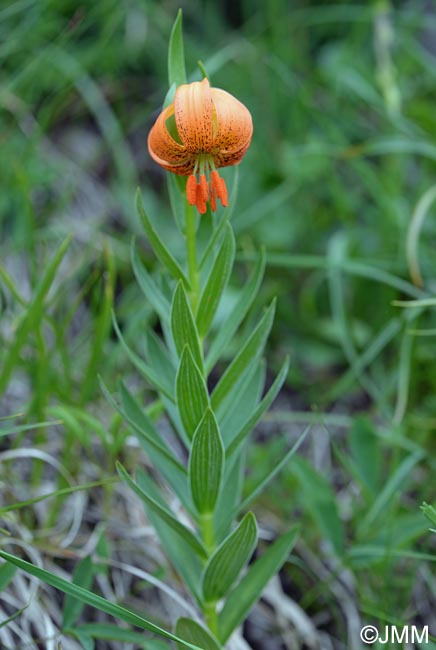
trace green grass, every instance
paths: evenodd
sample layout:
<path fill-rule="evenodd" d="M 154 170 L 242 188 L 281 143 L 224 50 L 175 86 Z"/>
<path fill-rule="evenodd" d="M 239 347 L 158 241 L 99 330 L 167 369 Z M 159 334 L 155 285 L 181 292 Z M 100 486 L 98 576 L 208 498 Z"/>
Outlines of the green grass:
<path fill-rule="evenodd" d="M 301 520 L 301 538 L 282 577 L 283 587 L 339 649 L 350 644 L 342 583 L 348 585 L 354 609 L 364 622 L 384 621 L 435 626 L 428 613 L 436 598 L 434 536 L 419 505 L 436 501 L 433 479 L 436 464 L 435 277 L 434 173 L 436 164 L 435 55 L 430 47 L 436 28 L 436 17 L 416 0 L 389 10 L 389 2 L 240 1 L 225 11 L 218 2 L 182 2 L 188 79 L 201 78 L 197 63 L 200 58 L 214 85 L 232 92 L 251 109 L 255 131 L 252 145 L 239 170 L 238 194 L 231 220 L 236 234 L 237 264 L 217 319 L 217 330 L 224 327 L 266 246 L 266 279 L 237 339 L 228 348 L 228 360 L 242 348 L 259 307 L 277 297 L 277 312 L 265 356 L 276 373 L 288 353 L 292 361 L 286 385 L 274 409 L 258 428 L 258 445 L 251 450 L 247 495 L 288 451 L 309 422 L 313 425 L 301 447 L 253 506 L 264 529 L 276 536 L 290 520 Z M 167 91 L 166 43 L 180 3 L 102 0 L 92 3 L 17 0 L 0 8 L 0 170 L 0 418 L 0 437 L 6 457 L 0 457 L 2 547 L 38 563 L 48 553 L 50 571 L 57 566 L 71 574 L 76 562 L 99 545 L 100 553 L 161 574 L 176 592 L 185 593 L 157 550 L 155 539 L 139 548 L 128 530 L 143 525 L 126 490 L 116 484 L 115 459 L 131 469 L 139 455 L 129 432 L 100 390 L 99 375 L 112 394 L 121 378 L 157 422 L 161 409 L 112 330 L 113 308 L 128 346 L 139 357 L 150 344 L 144 329 L 156 322 L 155 306 L 145 301 L 130 266 L 131 238 L 136 235 L 137 265 L 142 262 L 159 287 L 162 278 L 134 208 L 134 191 L 139 184 L 147 211 L 160 217 L 155 226 L 177 256 L 183 243 L 171 219 L 165 177 L 146 154 L 146 136 Z M 21 616 L 30 613 L 35 622 L 48 611 L 41 591 L 24 603 L 16 576 L 0 575 L 2 613 L 10 623 L 0 628 L 0 645 L 31 644 L 28 635 L 18 642 Z M 157 596 L 131 577 L 118 592 L 110 585 L 103 596 L 130 603 L 139 613 L 152 608 L 156 626 L 171 625 L 171 612 L 156 606 Z M 76 638 L 95 638 L 99 650 L 112 629 L 86 609 L 77 620 Z M 247 636 L 265 647 L 266 641 L 252 620 Z M 60 638 L 61 617 L 51 613 L 54 638 Z M 138 643 L 138 638 L 126 629 L 118 644 Z M 107 566 L 101 573 L 117 581 L 121 573 Z M 80 647 L 66 634 L 65 649 Z"/>

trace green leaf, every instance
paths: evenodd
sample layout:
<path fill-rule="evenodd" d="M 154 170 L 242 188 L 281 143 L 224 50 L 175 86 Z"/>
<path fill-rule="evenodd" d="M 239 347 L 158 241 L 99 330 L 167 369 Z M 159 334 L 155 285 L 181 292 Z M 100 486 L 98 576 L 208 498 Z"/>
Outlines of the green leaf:
<path fill-rule="evenodd" d="M 16 571 L 16 567 L 12 565 L 5 563 L 0 568 L 0 594 L 7 587 L 12 580 L 14 576 Z"/>
<path fill-rule="evenodd" d="M 188 510 L 192 509 L 192 505 L 188 490 L 187 481 L 187 473 L 185 467 L 177 459 L 162 438 L 147 415 L 138 403 L 121 381 L 119 391 L 123 410 L 121 413 L 131 425 L 141 446 L 145 451 L 154 465 L 159 471 Z"/>
<path fill-rule="evenodd" d="M 189 290 L 190 286 L 189 282 L 180 266 L 160 238 L 158 234 L 145 211 L 140 191 L 138 188 L 136 195 L 136 206 L 149 241 L 156 255 L 172 276 L 177 280 L 182 280 L 185 287 Z"/>
<path fill-rule="evenodd" d="M 326 478 L 318 472 L 314 470 L 310 464 L 305 460 L 297 456 L 294 459 L 291 468 L 292 472 L 298 479 L 300 486 L 299 495 L 303 509 L 309 512 L 318 526 L 321 532 L 330 542 L 336 553 L 340 556 L 343 554 L 344 546 L 344 528 L 338 512 L 335 494 Z"/>
<path fill-rule="evenodd" d="M 275 301 L 273 301 L 261 320 L 229 367 L 228 367 L 218 383 L 212 395 L 211 400 L 212 408 L 216 411 L 225 398 L 232 390 L 239 378 L 247 367 L 261 356 L 264 347 L 273 322 L 275 309 Z"/>
<path fill-rule="evenodd" d="M 195 645 L 199 646 L 205 650 L 221 650 L 221 646 L 213 636 L 211 632 L 195 621 L 188 618 L 182 617 L 177 620 L 175 632 L 178 636 Z"/>
<path fill-rule="evenodd" d="M 48 571 L 35 566 L 28 562 L 6 552 L 0 551 L 0 557 L 55 588 L 78 599 L 91 606 L 116 618 L 143 629 L 180 643 L 194 650 L 202 650 L 202 649 L 157 626 L 141 616 L 121 606 L 109 601 L 104 598 L 68 581 L 63 579 Z"/>
<path fill-rule="evenodd" d="M 405 488 L 412 475 L 412 471 L 415 466 L 426 454 L 422 451 L 417 451 L 404 459 L 398 466 L 395 471 L 390 473 L 389 477 L 385 482 L 383 489 L 379 491 L 376 499 L 360 523 L 358 524 L 361 531 L 372 529 L 376 521 L 381 517 L 385 517 L 387 508 L 391 507 L 395 504 L 397 499 Z"/>
<path fill-rule="evenodd" d="M 171 209 L 173 216 L 181 234 L 184 234 L 185 230 L 185 217 L 186 195 L 186 177 L 185 177 L 170 173 L 167 176 L 167 183 Z"/>
<path fill-rule="evenodd" d="M 176 83 L 176 86 L 186 83 L 186 76 L 184 50 L 182 24 L 182 10 L 179 9 L 176 20 L 175 20 L 170 37 L 168 55 L 168 74 L 169 86 Z"/>
<path fill-rule="evenodd" d="M 218 224 L 215 228 L 202 254 L 199 266 L 199 271 L 201 272 L 203 268 L 209 260 L 215 247 L 219 242 L 233 211 L 236 201 L 239 176 L 239 170 L 237 166 L 233 168 L 233 179 L 232 188 L 230 193 L 229 204 L 223 213 Z"/>
<path fill-rule="evenodd" d="M 204 378 L 194 360 L 191 352 L 188 346 L 185 346 L 182 355 L 179 368 L 176 379 L 176 389 L 177 403 L 181 419 L 187 435 L 191 439 L 209 403 L 209 397 Z"/>
<path fill-rule="evenodd" d="M 280 569 L 288 557 L 291 550 L 295 543 L 300 529 L 295 526 L 278 538 L 261 557 L 251 564 L 239 583 L 229 595 L 219 615 L 219 621 L 218 625 L 220 641 L 224 644 L 236 628 L 242 624 L 251 609 L 261 596 L 263 590 L 269 581 Z"/>
<path fill-rule="evenodd" d="M 20 356 L 21 350 L 25 343 L 30 333 L 38 330 L 39 324 L 44 317 L 46 313 L 44 302 L 55 278 L 58 269 L 71 243 L 71 237 L 68 237 L 59 247 L 47 266 L 28 306 L 15 332 L 11 344 L 7 349 L 6 355 L 4 358 L 2 368 L 0 375 L 0 394 L 2 394 L 9 382 L 11 375 Z"/>
<path fill-rule="evenodd" d="M 72 579 L 73 583 L 87 589 L 89 589 L 92 583 L 94 574 L 92 558 L 88 556 L 79 561 L 73 572 Z M 84 607 L 84 603 L 70 595 L 65 596 L 62 619 L 62 628 L 72 626 L 79 617 Z"/>
<path fill-rule="evenodd" d="M 289 359 L 287 356 L 275 380 L 267 392 L 265 396 L 255 409 L 252 415 L 243 426 L 230 443 L 226 450 L 226 459 L 230 459 L 233 455 L 240 447 L 259 421 L 265 412 L 272 404 L 279 392 L 287 376 L 289 365 Z"/>
<path fill-rule="evenodd" d="M 378 438 L 374 429 L 374 425 L 366 418 L 360 417 L 355 419 L 349 433 L 349 440 L 351 456 L 354 461 L 354 466 L 360 481 L 373 495 L 378 491 L 380 481 L 382 457 Z"/>
<path fill-rule="evenodd" d="M 216 416 L 223 436 L 224 447 L 228 446 L 233 439 L 239 432 L 243 426 L 251 416 L 257 407 L 262 397 L 266 376 L 266 363 L 264 359 L 260 359 L 254 366 L 251 378 L 246 384 L 245 380 L 241 389 L 237 386 L 236 391 L 238 391 L 238 395 L 233 395 L 234 399 L 226 399 L 220 406 L 220 417 Z M 231 398 L 232 393 L 228 396 Z"/>
<path fill-rule="evenodd" d="M 213 554 L 205 568 L 202 583 L 205 602 L 215 602 L 225 596 L 231 586 L 237 578 L 243 568 L 248 562 L 255 548 L 257 540 L 257 526 L 254 514 L 249 512 L 244 517 L 237 528 L 228 536 Z"/>
<path fill-rule="evenodd" d="M 170 304 L 169 302 L 160 290 L 140 260 L 134 240 L 132 240 L 131 251 L 131 262 L 135 277 L 144 295 L 163 322 L 167 320 L 170 312 Z"/>
<path fill-rule="evenodd" d="M 169 399 L 174 402 L 174 396 L 170 387 L 164 386 L 158 374 L 147 364 L 142 360 L 140 356 L 129 347 L 123 336 L 116 320 L 115 314 L 113 314 L 113 327 L 122 346 L 133 364 L 149 383 L 162 393 Z"/>
<path fill-rule="evenodd" d="M 186 469 L 174 456 L 159 436 L 145 414 L 135 402 L 123 385 L 120 389 L 124 409 L 119 406 L 103 382 L 100 377 L 100 384 L 103 392 L 106 398 L 111 405 L 132 427 L 136 434 L 139 442 L 149 456 L 152 461 L 162 474 L 177 494 L 179 494 L 182 500 L 186 491 Z"/>
<path fill-rule="evenodd" d="M 206 369 L 208 374 L 225 350 L 232 337 L 246 315 L 258 293 L 264 272 L 266 260 L 264 248 L 262 249 L 254 271 L 250 279 L 240 293 L 238 300 L 230 316 L 222 326 L 210 347 L 206 361 Z"/>
<path fill-rule="evenodd" d="M 211 409 L 208 407 L 194 434 L 189 462 L 189 477 L 192 497 L 198 512 L 202 514 L 213 512 L 220 492 L 224 463 L 224 448 L 217 422 Z"/>
<path fill-rule="evenodd" d="M 241 415 L 243 418 L 245 412 L 248 418 L 247 410 L 248 406 L 245 402 L 241 407 L 241 402 L 247 398 L 248 391 L 253 390 L 248 401 L 251 403 L 251 413 L 258 403 L 253 403 L 254 392 L 256 392 L 264 372 L 265 364 L 263 359 L 259 359 L 255 357 L 248 364 L 237 378 L 231 390 L 226 395 L 215 411 L 226 444 L 235 434 L 239 429 Z"/>
<path fill-rule="evenodd" d="M 133 480 L 122 465 L 117 460 L 116 465 L 117 470 L 121 477 L 129 486 L 143 501 L 147 508 L 151 509 L 156 515 L 172 528 L 175 533 L 191 546 L 192 550 L 200 557 L 207 559 L 207 553 L 203 545 L 197 538 L 194 533 L 183 525 L 179 521 L 167 507 L 164 507 L 153 498 L 141 487 Z"/>
<path fill-rule="evenodd" d="M 214 527 L 214 536 L 217 544 L 221 543 L 224 538 L 228 536 L 231 530 L 234 518 L 234 514 L 241 499 L 244 481 L 245 471 L 245 449 L 241 447 L 241 450 L 233 457 L 230 466 L 226 470 L 224 474 L 223 484 L 219 498 L 215 509 L 213 525 Z"/>
<path fill-rule="evenodd" d="M 143 634 L 126 628 L 122 628 L 116 625 L 107 623 L 87 623 L 76 627 L 70 632 L 74 634 L 82 633 L 91 638 L 112 641 L 117 641 L 139 645 L 140 648 L 150 650 L 154 649 L 167 650 L 168 645 L 164 642 L 145 639 Z M 64 630 L 66 633 L 70 630 Z"/>
<path fill-rule="evenodd" d="M 261 479 L 256 486 L 240 505 L 235 514 L 237 514 L 244 510 L 265 488 L 285 466 L 294 455 L 304 440 L 311 426 L 308 426 L 303 432 L 288 452 L 281 459 L 266 476 Z"/>
<path fill-rule="evenodd" d="M 235 240 L 231 226 L 227 223 L 223 240 L 216 257 L 200 299 L 196 320 L 199 333 L 202 337 L 206 336 L 210 328 L 224 290 L 227 285 L 231 272 L 233 264 L 235 252 Z"/>
<path fill-rule="evenodd" d="M 150 509 L 147 509 L 147 517 L 157 533 L 163 550 L 178 573 L 183 583 L 199 603 L 201 602 L 200 587 L 200 580 L 203 562 L 192 550 L 191 546 L 179 536 L 174 534 L 173 528 L 170 526 Z M 149 475 L 138 469 L 137 476 L 138 485 L 152 496 L 159 503 L 165 506 L 162 494 L 154 482 Z"/>
<path fill-rule="evenodd" d="M 145 335 L 145 353 L 149 363 L 153 369 L 155 369 L 161 380 L 162 385 L 173 388 L 175 384 L 176 367 L 170 354 L 162 339 L 150 328 L 147 328 Z"/>
<path fill-rule="evenodd" d="M 72 630 L 70 629 L 66 629 L 65 632 L 71 635 L 76 638 L 80 643 L 82 647 L 82 650 L 94 650 L 95 644 L 93 638 L 80 629 L 76 629 Z"/>
<path fill-rule="evenodd" d="M 178 355 L 181 356 L 185 345 L 189 346 L 195 362 L 201 371 L 203 371 L 203 361 L 199 336 L 194 318 L 182 282 L 178 282 L 174 294 L 171 309 L 171 325 L 173 337 Z"/>

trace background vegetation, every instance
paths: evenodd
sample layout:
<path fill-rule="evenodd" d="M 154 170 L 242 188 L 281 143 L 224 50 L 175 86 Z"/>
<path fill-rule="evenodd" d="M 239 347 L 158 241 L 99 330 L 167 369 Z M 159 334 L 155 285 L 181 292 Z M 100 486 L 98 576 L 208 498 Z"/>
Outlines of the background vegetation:
<path fill-rule="evenodd" d="M 147 390 L 112 333 L 111 310 L 114 306 L 127 340 L 141 352 L 145 325 L 155 319 L 133 278 L 129 257 L 130 240 L 136 234 L 149 269 L 155 264 L 132 203 L 137 184 L 171 247 L 178 250 L 177 231 L 171 222 L 165 178 L 146 153 L 146 136 L 166 93 L 166 52 L 169 33 L 179 5 L 183 6 L 186 58 L 193 79 L 199 77 L 196 61 L 201 58 L 215 86 L 225 88 L 251 108 L 255 129 L 253 144 L 240 169 L 239 199 L 233 220 L 239 253 L 238 268 L 224 305 L 231 310 L 263 244 L 267 249 L 267 272 L 255 310 L 277 295 L 278 309 L 267 357 L 272 371 L 290 351 L 291 367 L 285 390 L 257 432 L 258 445 L 251 450 L 249 486 L 279 460 L 309 422 L 312 426 L 303 448 L 255 506 L 266 542 L 294 521 L 301 521 L 301 536 L 289 563 L 243 630 L 252 648 L 359 648 L 359 629 L 365 623 L 428 626 L 435 636 L 434 539 L 419 505 L 434 501 L 436 405 L 435 339 L 436 275 L 434 203 L 436 196 L 436 12 L 431 2 L 365 3 L 290 1 L 188 2 L 18 0 L 0 5 L 0 417 L 0 476 L 2 499 L 2 545 L 66 577 L 78 563 L 89 585 L 107 598 L 153 614 L 158 624 L 171 622 L 179 611 L 172 589 L 183 595 L 183 587 L 172 573 L 136 500 L 115 478 L 114 458 L 133 469 L 139 453 L 129 432 L 102 395 L 97 376 L 114 392 L 120 376 L 147 402 Z M 60 638 L 64 648 L 88 647 L 83 638 L 96 639 L 96 648 L 166 647 L 110 628 L 103 616 L 60 599 L 48 588 L 2 565 L 0 572 L 1 647 L 55 648 Z M 170 595 L 159 588 L 160 579 L 171 586 Z"/>

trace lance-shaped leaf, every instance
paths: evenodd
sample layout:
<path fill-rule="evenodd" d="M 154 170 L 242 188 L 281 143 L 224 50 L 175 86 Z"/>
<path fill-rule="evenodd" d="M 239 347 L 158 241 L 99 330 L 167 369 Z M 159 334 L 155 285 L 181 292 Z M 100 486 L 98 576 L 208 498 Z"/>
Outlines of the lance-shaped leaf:
<path fill-rule="evenodd" d="M 224 461 L 224 448 L 217 422 L 211 409 L 208 407 L 194 434 L 189 462 L 189 478 L 192 497 L 199 514 L 213 513 L 220 492 Z"/>
<path fill-rule="evenodd" d="M 74 584 L 44 569 L 38 567 L 9 553 L 0 551 L 0 557 L 57 589 L 76 598 L 89 605 L 118 619 L 123 621 L 180 643 L 194 650 L 202 650 L 202 649 L 157 626 L 141 616 L 126 608 L 112 602 L 84 588 Z"/>
<path fill-rule="evenodd" d="M 117 462 L 116 465 L 117 470 L 121 477 L 129 486 L 143 501 L 147 508 L 150 508 L 163 521 L 172 528 L 175 533 L 188 543 L 199 557 L 206 558 L 207 554 L 204 547 L 191 530 L 187 528 L 182 524 L 178 520 L 171 511 L 164 507 L 152 497 L 132 479 L 121 463 Z"/>
<path fill-rule="evenodd" d="M 119 412 L 133 428 L 140 446 L 144 449 L 153 464 L 163 476 L 168 484 L 178 496 L 183 504 L 189 511 L 193 510 L 190 495 L 187 484 L 187 472 L 185 466 L 176 458 L 159 433 L 150 419 L 133 396 L 121 381 L 119 391 L 122 407 Z"/>
<path fill-rule="evenodd" d="M 239 583 L 229 595 L 219 616 L 219 640 L 224 644 L 236 628 L 242 623 L 253 606 L 261 596 L 263 590 L 268 582 L 280 569 L 286 560 L 296 540 L 298 533 L 298 527 L 294 527 L 275 541 L 262 556 L 251 565 Z"/>
<path fill-rule="evenodd" d="M 213 636 L 211 632 L 195 621 L 188 618 L 183 617 L 178 619 L 175 630 L 176 635 L 191 643 L 200 647 L 204 650 L 221 650 L 221 646 Z"/>
<path fill-rule="evenodd" d="M 138 188 L 136 195 L 136 204 L 138 213 L 150 243 L 156 255 L 172 276 L 177 280 L 182 280 L 185 286 L 189 289 L 189 282 L 180 266 L 160 238 L 149 218 L 144 208 L 141 194 Z"/>
<path fill-rule="evenodd" d="M 241 291 L 237 301 L 232 312 L 220 328 L 215 338 L 211 343 L 206 362 L 206 367 L 208 374 L 219 358 L 226 349 L 232 337 L 246 315 L 258 292 L 264 272 L 265 266 L 265 253 L 262 248 L 255 270 L 249 280 Z"/>
<path fill-rule="evenodd" d="M 228 591 L 239 575 L 244 566 L 248 563 L 256 545 L 257 539 L 257 526 L 254 514 L 249 512 L 244 517 L 237 528 L 228 536 L 213 554 L 205 568 L 202 582 L 203 588 L 203 595 L 206 602 L 215 602 L 226 595 Z"/>
<path fill-rule="evenodd" d="M 171 309 L 171 328 L 177 352 L 180 357 L 186 344 L 192 352 L 194 360 L 200 369 L 203 370 L 203 362 L 199 337 L 196 324 L 182 282 L 179 282 L 174 293 Z"/>
<path fill-rule="evenodd" d="M 164 385 L 156 372 L 147 364 L 142 360 L 140 356 L 129 347 L 122 334 L 115 317 L 113 313 L 113 326 L 119 340 L 123 348 L 126 352 L 132 362 L 138 370 L 150 384 L 151 384 L 160 392 L 172 401 L 174 401 L 174 397 L 171 388 Z"/>
<path fill-rule="evenodd" d="M 261 356 L 264 347 L 273 322 L 275 309 L 275 301 L 273 301 L 261 320 L 229 367 L 228 367 L 218 383 L 212 395 L 211 400 L 212 406 L 215 412 L 234 386 L 247 367 Z"/>
<path fill-rule="evenodd" d="M 285 466 L 290 459 L 295 455 L 310 429 L 310 424 L 303 432 L 291 448 L 267 474 L 259 480 L 256 486 L 252 489 L 250 493 L 239 505 L 234 515 L 235 516 L 242 511 L 256 498 Z"/>
<path fill-rule="evenodd" d="M 170 311 L 170 303 L 160 289 L 140 259 L 134 240 L 132 240 L 131 251 L 131 262 L 133 271 L 139 286 L 145 297 L 162 320 L 164 321 L 168 319 L 168 315 Z"/>
<path fill-rule="evenodd" d="M 137 405 L 132 409 L 133 399 L 122 384 L 120 388 L 123 408 L 119 406 L 100 377 L 100 384 L 103 392 L 106 398 L 111 405 L 132 427 L 137 434 L 139 442 L 150 456 L 153 462 L 165 476 L 171 476 L 174 480 L 174 484 L 186 482 L 186 469 L 174 456 L 152 425 L 146 416 L 139 415 L 140 407 Z M 178 494 L 177 485 L 172 485 Z"/>
<path fill-rule="evenodd" d="M 180 536 L 174 534 L 173 528 L 169 525 L 151 509 L 147 507 L 147 517 L 158 535 L 161 547 L 183 582 L 198 603 L 201 603 L 201 582 L 202 568 L 204 564 L 203 558 L 192 552 L 192 547 Z M 138 485 L 157 502 L 165 508 L 167 507 L 163 494 L 148 472 L 139 469 L 136 474 L 136 480 Z"/>
<path fill-rule="evenodd" d="M 227 223 L 224 237 L 202 293 L 197 314 L 197 325 L 200 336 L 205 336 L 209 330 L 216 312 L 223 292 L 228 282 L 233 264 L 235 252 L 235 240 L 231 226 Z"/>
<path fill-rule="evenodd" d="M 168 59 L 168 74 L 169 86 L 176 83 L 176 86 L 186 83 L 186 75 L 184 51 L 182 21 L 182 11 L 180 8 L 172 29 L 169 42 Z"/>
<path fill-rule="evenodd" d="M 181 419 L 187 435 L 191 439 L 209 403 L 209 397 L 204 378 L 194 360 L 191 352 L 188 346 L 185 346 L 182 355 L 178 372 L 176 378 L 176 395 L 177 403 Z"/>
<path fill-rule="evenodd" d="M 235 436 L 229 445 L 226 450 L 226 458 L 230 459 L 240 446 L 259 421 L 265 412 L 270 406 L 279 392 L 286 378 L 289 366 L 289 359 L 287 356 L 275 380 L 264 397 L 255 409 L 251 416 Z"/>

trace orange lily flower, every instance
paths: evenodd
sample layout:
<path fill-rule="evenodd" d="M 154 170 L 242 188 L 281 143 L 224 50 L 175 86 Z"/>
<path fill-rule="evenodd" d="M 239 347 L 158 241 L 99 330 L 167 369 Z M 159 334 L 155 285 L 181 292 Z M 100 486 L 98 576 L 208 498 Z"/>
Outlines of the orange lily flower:
<path fill-rule="evenodd" d="M 148 136 L 148 147 L 151 157 L 165 169 L 179 175 L 188 176 L 186 191 L 187 200 L 190 205 L 196 205 L 200 214 L 205 214 L 209 200 L 212 211 L 216 210 L 217 198 L 225 208 L 228 204 L 228 196 L 225 181 L 219 175 L 217 168 L 238 164 L 245 154 L 251 142 L 253 127 L 250 113 L 244 105 L 224 90 L 211 87 L 206 77 L 203 81 L 180 85 L 176 91 L 173 103 L 163 110 L 157 119 Z"/>

